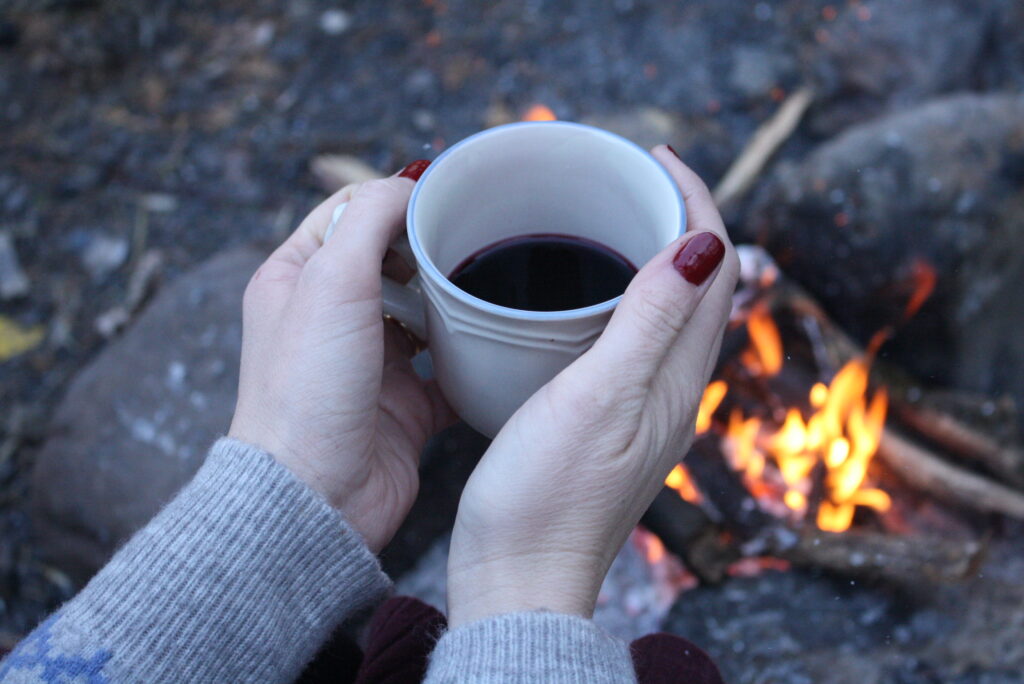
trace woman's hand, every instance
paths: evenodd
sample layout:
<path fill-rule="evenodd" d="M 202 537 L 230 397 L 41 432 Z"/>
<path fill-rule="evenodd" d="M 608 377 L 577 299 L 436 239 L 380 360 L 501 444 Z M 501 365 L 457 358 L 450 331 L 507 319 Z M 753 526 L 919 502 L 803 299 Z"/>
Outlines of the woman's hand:
<path fill-rule="evenodd" d="M 738 273 L 738 262 L 705 184 L 664 146 L 652 152 L 674 177 L 686 198 L 689 232 L 652 259 L 634 278 L 601 338 L 586 353 L 530 398 L 500 431 L 473 474 L 461 498 L 448 564 L 449 623 L 453 626 L 494 614 L 537 609 L 591 616 L 602 580 L 622 544 L 692 441 L 698 404 L 716 359 Z"/>
<path fill-rule="evenodd" d="M 426 439 L 455 418 L 434 384 L 421 381 L 408 361 L 414 347 L 400 329 L 382 321 L 381 273 L 408 279 L 409 267 L 387 250 L 390 242 L 403 230 L 406 205 L 415 182 L 428 162 L 411 163 L 400 175 L 347 187 L 316 208 L 258 270 L 246 288 L 239 397 L 229 436 L 263 448 L 341 511 L 376 553 L 388 542 L 407 513 L 418 491 L 418 457 Z M 329 242 L 322 244 L 334 208 L 347 200 L 347 205 Z"/>

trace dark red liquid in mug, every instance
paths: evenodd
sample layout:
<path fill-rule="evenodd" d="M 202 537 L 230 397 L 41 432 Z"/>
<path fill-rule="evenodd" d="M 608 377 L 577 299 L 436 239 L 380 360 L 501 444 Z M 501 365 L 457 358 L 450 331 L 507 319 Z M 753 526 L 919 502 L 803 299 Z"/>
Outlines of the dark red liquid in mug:
<path fill-rule="evenodd" d="M 630 261 L 612 249 L 597 242 L 578 237 L 556 234 L 529 234 L 503 240 L 488 246 L 469 256 L 452 271 L 449 278 L 457 287 L 474 296 L 500 306 L 529 311 L 563 311 L 595 305 L 622 295 L 637 270 Z"/>

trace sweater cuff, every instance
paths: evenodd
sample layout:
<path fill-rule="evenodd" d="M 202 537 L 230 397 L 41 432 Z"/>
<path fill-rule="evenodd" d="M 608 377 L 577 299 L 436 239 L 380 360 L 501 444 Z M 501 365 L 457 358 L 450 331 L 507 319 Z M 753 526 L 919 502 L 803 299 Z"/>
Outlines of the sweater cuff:
<path fill-rule="evenodd" d="M 107 670 L 119 681 L 264 681 L 294 678 L 341 621 L 380 600 L 391 584 L 362 539 L 328 503 L 263 450 L 226 437 L 215 444 L 193 481 L 119 552 L 78 597 L 62 609 L 54 631 L 64 626 L 81 638 L 102 643 L 112 654 Z"/>
<path fill-rule="evenodd" d="M 627 643 L 609 635 L 590 620 L 575 616 L 546 612 L 526 612 L 493 616 L 461 626 L 444 634 L 439 640 L 432 654 L 425 683 L 444 684 L 471 681 L 506 684 L 544 681 L 553 684 L 585 682 L 599 684 L 619 684 L 637 681 Z"/>

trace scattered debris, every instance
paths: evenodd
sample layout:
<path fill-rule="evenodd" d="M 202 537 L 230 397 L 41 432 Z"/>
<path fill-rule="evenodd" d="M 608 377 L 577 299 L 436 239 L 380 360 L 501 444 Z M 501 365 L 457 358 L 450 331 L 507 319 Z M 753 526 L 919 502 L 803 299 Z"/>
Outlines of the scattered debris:
<path fill-rule="evenodd" d="M 140 206 L 151 212 L 158 213 L 170 213 L 176 211 L 179 205 L 178 199 L 172 195 L 164 193 L 148 193 L 142 195 L 139 199 Z"/>
<path fill-rule="evenodd" d="M 332 193 L 337 191 L 349 184 L 363 182 L 379 178 L 384 175 L 358 158 L 350 155 L 322 155 L 314 158 L 311 164 L 311 171 L 323 189 Z"/>
<path fill-rule="evenodd" d="M 776 113 L 757 130 L 747 145 L 714 189 L 713 196 L 719 208 L 724 210 L 742 198 L 753 185 L 770 158 L 793 133 L 814 98 L 813 90 L 805 87 L 796 91 L 785 100 Z"/>
<path fill-rule="evenodd" d="M 106 338 L 111 338 L 124 328 L 152 292 L 163 266 L 163 254 L 158 250 L 153 249 L 144 253 L 137 263 L 130 279 L 125 302 L 102 313 L 96 318 L 95 325 L 97 331 Z"/>
<path fill-rule="evenodd" d="M 0 316 L 0 362 L 29 351 L 39 345 L 45 337 L 45 327 L 41 325 L 24 327 L 15 321 L 5 316 Z"/>
<path fill-rule="evenodd" d="M 11 234 L 6 231 L 0 231 L 0 299 L 7 300 L 23 296 L 29 292 L 29 280 L 20 265 Z"/>

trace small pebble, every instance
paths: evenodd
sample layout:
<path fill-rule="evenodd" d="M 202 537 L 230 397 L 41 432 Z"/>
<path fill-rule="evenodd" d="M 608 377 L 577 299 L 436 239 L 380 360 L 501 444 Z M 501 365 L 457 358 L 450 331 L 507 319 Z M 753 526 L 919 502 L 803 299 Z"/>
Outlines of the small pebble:
<path fill-rule="evenodd" d="M 0 236 L 0 299 L 7 300 L 23 296 L 29 292 L 29 281 L 19 262 L 12 237 L 7 231 L 1 231 Z"/>
<path fill-rule="evenodd" d="M 320 17 L 319 21 L 319 25 L 322 31 L 327 34 L 333 36 L 342 35 L 351 25 L 351 16 L 343 10 L 339 9 L 331 9 L 323 12 Z"/>

